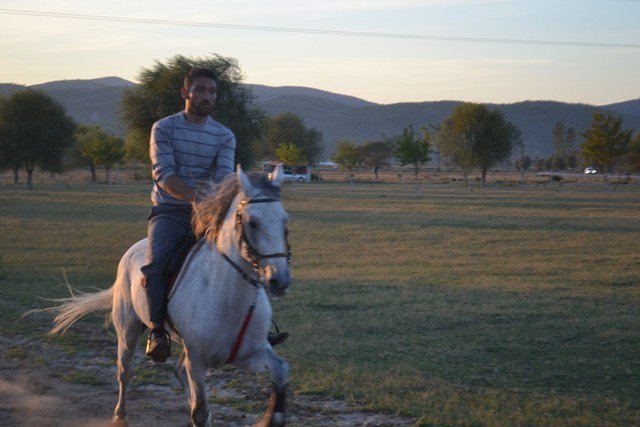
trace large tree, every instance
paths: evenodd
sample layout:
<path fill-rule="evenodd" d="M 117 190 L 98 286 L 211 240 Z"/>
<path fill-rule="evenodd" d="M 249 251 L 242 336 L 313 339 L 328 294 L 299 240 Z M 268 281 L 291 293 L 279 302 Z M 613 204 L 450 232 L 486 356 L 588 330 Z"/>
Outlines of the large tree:
<path fill-rule="evenodd" d="M 256 105 L 254 95 L 242 84 L 243 76 L 236 60 L 218 55 L 193 58 L 178 55 L 163 62 L 157 61 L 152 67 L 143 69 L 137 78 L 140 84 L 124 92 L 121 107 L 123 120 L 127 126 L 126 146 L 127 158 L 149 163 L 149 136 L 152 125 L 155 121 L 184 109 L 184 102 L 180 93 L 184 77 L 192 68 L 205 67 L 213 70 L 217 77 L 218 89 L 217 104 L 212 114 L 214 118 L 231 129 L 235 135 L 237 140 L 236 161 L 246 167 L 252 166 L 256 158 L 255 145 L 260 135 L 262 121 L 265 115 L 261 108 Z"/>
<path fill-rule="evenodd" d="M 72 143 L 75 124 L 61 105 L 48 95 L 40 91 L 32 90 L 24 90 L 15 93 L 3 103 L 0 113 L 0 151 L 3 164 L 23 165 L 27 172 L 27 182 L 29 190 L 33 188 L 32 174 L 36 166 L 48 171 L 60 171 L 62 167 L 63 156 L 66 148 Z"/>
<path fill-rule="evenodd" d="M 595 166 L 604 168 L 608 173 L 612 173 L 616 163 L 621 162 L 631 138 L 632 130 L 626 130 L 622 129 L 622 117 L 615 117 L 609 113 L 595 112 L 591 123 L 589 127 L 586 131 L 581 133 L 585 140 L 581 145 L 582 151 L 582 157 L 591 164 Z"/>
<path fill-rule="evenodd" d="M 507 159 L 510 155 L 514 144 L 520 138 L 520 132 L 515 126 L 506 120 L 501 112 L 496 110 L 491 111 L 484 104 L 464 103 L 455 107 L 450 117 L 443 122 L 438 135 L 441 152 L 462 168 L 466 179 L 469 170 L 477 166 L 481 171 L 483 186 L 486 181 L 486 173 L 489 168 Z"/>
<path fill-rule="evenodd" d="M 393 155 L 393 148 L 388 141 L 370 141 L 365 143 L 360 147 L 362 156 L 362 164 L 370 168 L 373 172 L 376 180 L 378 180 L 378 173 L 381 168 L 390 165 L 390 160 Z"/>
<path fill-rule="evenodd" d="M 322 142 L 322 134 L 314 128 L 307 128 L 302 119 L 294 113 L 284 113 L 265 119 L 264 124 L 264 139 L 262 147 L 262 157 L 277 157 L 276 152 L 280 146 L 293 145 L 301 149 L 304 156 L 309 162 L 314 162 L 319 161 L 323 151 Z"/>

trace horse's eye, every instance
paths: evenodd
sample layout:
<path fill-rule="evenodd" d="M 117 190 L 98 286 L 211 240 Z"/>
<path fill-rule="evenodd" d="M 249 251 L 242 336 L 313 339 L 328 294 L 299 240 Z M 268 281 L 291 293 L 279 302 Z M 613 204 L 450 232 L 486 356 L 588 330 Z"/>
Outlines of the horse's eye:
<path fill-rule="evenodd" d="M 249 220 L 248 224 L 251 229 L 257 229 L 258 227 L 258 222 L 256 220 L 250 219 L 252 220 Z"/>

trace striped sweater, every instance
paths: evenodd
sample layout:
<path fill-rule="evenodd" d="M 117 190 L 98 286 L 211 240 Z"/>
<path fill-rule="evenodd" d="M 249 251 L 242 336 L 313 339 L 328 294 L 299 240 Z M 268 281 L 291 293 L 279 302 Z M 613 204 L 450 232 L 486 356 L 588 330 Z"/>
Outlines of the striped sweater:
<path fill-rule="evenodd" d="M 158 120 L 152 127 L 150 142 L 150 154 L 154 184 L 151 194 L 151 199 L 154 205 L 188 205 L 187 202 L 175 198 L 163 190 L 163 185 L 168 176 L 175 175 L 182 179 L 190 188 L 196 188 L 199 183 L 212 181 L 219 182 L 229 173 L 233 172 L 234 168 L 236 140 L 231 130 L 209 117 L 206 123 L 200 125 L 191 123 L 186 120 L 182 112 Z"/>

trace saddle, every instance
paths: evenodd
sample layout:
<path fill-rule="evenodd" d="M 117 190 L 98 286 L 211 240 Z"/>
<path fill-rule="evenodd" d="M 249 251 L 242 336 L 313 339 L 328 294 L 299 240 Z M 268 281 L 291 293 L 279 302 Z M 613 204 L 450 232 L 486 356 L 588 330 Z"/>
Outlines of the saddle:
<path fill-rule="evenodd" d="M 172 289 L 184 263 L 193 248 L 197 242 L 194 235 L 190 233 L 175 244 L 171 258 L 166 263 L 163 275 L 165 277 L 167 286 L 166 285 L 165 295 L 168 296 Z M 142 276 L 141 283 L 142 288 L 146 288 L 146 277 Z"/>

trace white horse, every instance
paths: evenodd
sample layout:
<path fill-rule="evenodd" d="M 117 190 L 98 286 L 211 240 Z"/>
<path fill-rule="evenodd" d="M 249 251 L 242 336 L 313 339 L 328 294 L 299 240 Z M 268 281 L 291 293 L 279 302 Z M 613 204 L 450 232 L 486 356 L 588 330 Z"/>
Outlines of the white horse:
<path fill-rule="evenodd" d="M 228 363 L 253 372 L 269 371 L 272 379 L 272 392 L 270 404 L 260 425 L 285 425 L 285 401 L 289 368 L 287 363 L 277 355 L 267 340 L 272 314 L 272 309 L 265 289 L 275 296 L 283 296 L 290 285 L 289 258 L 290 254 L 286 229 L 287 215 L 281 203 L 280 189 L 284 174 L 280 165 L 270 181 L 265 174 L 245 174 L 239 166 L 236 175 L 226 179 L 215 192 L 194 205 L 193 223 L 196 236 L 203 236 L 190 253 L 169 296 L 168 307 L 168 327 L 173 331 L 172 336 L 183 345 L 183 353 L 176 365 L 176 375 L 184 388 L 190 404 L 192 423 L 197 426 L 210 425 L 211 420 L 205 387 L 205 374 L 208 368 L 220 367 Z M 48 310 L 58 313 L 52 333 L 64 332 L 80 317 L 97 310 L 111 310 L 113 323 L 117 332 L 119 398 L 114 411 L 114 423 L 126 426 L 126 387 L 133 374 L 132 362 L 141 333 L 150 326 L 148 302 L 141 282 L 147 244 L 145 239 L 133 245 L 122 257 L 114 285 L 108 290 L 66 298 L 63 304 Z"/>

